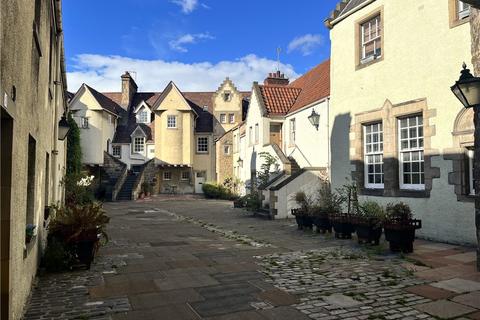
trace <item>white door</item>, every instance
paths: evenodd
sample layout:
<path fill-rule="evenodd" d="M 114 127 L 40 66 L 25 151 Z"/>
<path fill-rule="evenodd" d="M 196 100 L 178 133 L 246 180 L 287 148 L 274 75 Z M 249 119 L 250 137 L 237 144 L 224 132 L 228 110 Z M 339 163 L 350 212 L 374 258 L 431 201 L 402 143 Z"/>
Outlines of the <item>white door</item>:
<path fill-rule="evenodd" d="M 205 172 L 196 172 L 195 177 L 195 193 L 203 193 L 202 187 L 204 182 L 205 182 Z"/>

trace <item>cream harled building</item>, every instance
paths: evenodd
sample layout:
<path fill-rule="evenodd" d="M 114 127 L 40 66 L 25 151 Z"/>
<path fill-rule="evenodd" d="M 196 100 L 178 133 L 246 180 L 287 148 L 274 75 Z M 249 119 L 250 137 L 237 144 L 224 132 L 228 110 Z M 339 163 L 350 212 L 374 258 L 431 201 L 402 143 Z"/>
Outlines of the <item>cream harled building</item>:
<path fill-rule="evenodd" d="M 330 174 L 334 188 L 341 186 L 347 177 L 355 179 L 359 186 L 362 200 L 371 199 L 384 204 L 402 201 L 410 205 L 418 219 L 422 219 L 423 225 L 418 234 L 425 238 L 458 243 L 475 243 L 475 234 L 472 165 L 473 130 L 472 111 L 464 109 L 449 88 L 459 78 L 462 62 L 471 62 L 469 14 L 469 6 L 459 1 L 415 0 L 390 1 L 386 0 L 351 0 L 340 2 L 325 24 L 330 28 L 331 48 L 331 93 L 329 122 L 331 151 Z"/>

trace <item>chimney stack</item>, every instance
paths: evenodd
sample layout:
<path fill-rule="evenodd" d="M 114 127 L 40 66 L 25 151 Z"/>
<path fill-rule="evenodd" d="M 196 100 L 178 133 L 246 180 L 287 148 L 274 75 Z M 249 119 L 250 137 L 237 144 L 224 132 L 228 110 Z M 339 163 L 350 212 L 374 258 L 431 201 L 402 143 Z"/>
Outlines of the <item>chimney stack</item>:
<path fill-rule="evenodd" d="M 121 76 L 122 82 L 122 87 L 121 106 L 125 109 L 127 109 L 130 105 L 132 101 L 133 97 L 136 93 L 138 88 L 137 85 L 133 79 L 128 71 L 127 71 Z"/>
<path fill-rule="evenodd" d="M 269 73 L 268 77 L 264 80 L 264 85 L 276 85 L 285 86 L 289 84 L 289 79 L 284 77 L 286 76 L 285 75 L 279 71 L 274 72 L 276 73 Z"/>

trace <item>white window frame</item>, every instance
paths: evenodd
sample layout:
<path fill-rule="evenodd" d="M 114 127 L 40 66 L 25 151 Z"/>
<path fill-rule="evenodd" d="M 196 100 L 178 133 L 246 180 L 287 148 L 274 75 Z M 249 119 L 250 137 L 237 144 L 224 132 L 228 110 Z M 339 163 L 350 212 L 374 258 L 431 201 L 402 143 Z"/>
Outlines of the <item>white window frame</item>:
<path fill-rule="evenodd" d="M 190 171 L 182 171 L 181 174 L 181 179 L 182 181 L 186 181 L 190 180 Z M 187 174 L 187 176 L 186 177 L 183 175 Z"/>
<path fill-rule="evenodd" d="M 255 144 L 258 144 L 259 142 L 259 125 L 257 122 L 255 125 Z"/>
<path fill-rule="evenodd" d="M 294 118 L 289 120 L 289 139 L 290 145 L 295 145 L 296 135 L 296 119 Z"/>
<path fill-rule="evenodd" d="M 470 7 L 470 5 L 459 0 L 455 0 L 457 1 L 456 6 L 456 11 L 458 20 L 461 20 L 466 18 L 470 16 L 471 5 Z"/>
<path fill-rule="evenodd" d="M 200 137 L 197 137 L 197 153 L 208 153 L 209 148 L 208 143 L 209 145 L 209 138 L 204 136 Z M 201 141 L 202 139 L 202 143 Z M 206 143 L 205 141 L 206 139 Z"/>
<path fill-rule="evenodd" d="M 253 128 L 251 125 L 249 128 L 249 145 L 253 145 Z"/>
<path fill-rule="evenodd" d="M 171 181 L 172 179 L 172 172 L 170 171 L 164 171 L 163 174 L 163 180 L 166 181 Z"/>
<path fill-rule="evenodd" d="M 468 167 L 469 191 L 469 195 L 473 196 L 475 195 L 474 172 L 474 150 L 472 149 L 467 149 Z"/>
<path fill-rule="evenodd" d="M 225 124 L 227 123 L 227 115 L 225 113 L 221 113 L 220 116 L 220 123 Z"/>
<path fill-rule="evenodd" d="M 133 140 L 133 153 L 138 153 L 143 154 L 145 151 L 145 137 L 134 137 Z M 141 141 L 139 140 L 143 141 L 140 143 L 136 141 Z"/>
<path fill-rule="evenodd" d="M 112 156 L 116 157 L 117 158 L 121 158 L 121 145 L 113 145 L 112 148 Z M 118 150 L 118 153 L 114 151 Z"/>
<path fill-rule="evenodd" d="M 398 139 L 397 137 L 398 145 L 399 174 L 400 189 L 409 190 L 425 190 L 425 168 L 421 172 L 422 162 L 424 168 L 424 143 L 423 120 L 423 115 L 413 115 L 411 116 L 403 117 L 397 119 L 398 127 Z M 409 154 L 410 159 L 408 162 L 412 164 L 418 162 L 419 164 L 419 173 L 423 175 L 423 183 L 421 182 L 416 184 L 412 183 L 412 173 L 410 183 L 404 183 L 404 163 L 408 163 L 404 159 L 403 154 Z M 402 139 L 401 132 L 402 128 L 407 130 L 407 138 Z M 412 138 L 410 135 L 410 129 L 416 129 L 416 137 Z M 407 119 L 407 127 L 401 127 L 401 121 Z M 410 125 L 410 119 L 412 119 L 416 117 L 416 125 Z M 402 148 L 402 141 L 407 141 L 407 148 Z M 417 147 L 411 147 L 410 142 L 416 141 Z M 418 160 L 411 160 L 416 153 L 418 156 Z M 421 119 L 422 124 L 418 124 L 419 119 Z M 421 127 L 422 131 L 422 134 L 419 133 Z"/>
<path fill-rule="evenodd" d="M 84 129 L 88 129 L 89 127 L 89 118 L 87 117 L 82 117 L 80 118 L 81 128 Z"/>
<path fill-rule="evenodd" d="M 177 116 L 175 115 L 167 115 L 167 129 L 173 129 L 177 128 Z"/>
<path fill-rule="evenodd" d="M 235 115 L 234 113 L 230 113 L 228 116 L 228 120 L 230 124 L 236 123 L 235 122 Z"/>
<path fill-rule="evenodd" d="M 376 122 L 363 125 L 363 135 L 364 157 L 364 180 L 365 188 L 372 189 L 384 189 L 384 174 L 383 151 L 383 122 Z M 373 165 L 373 174 L 374 182 L 372 183 L 369 182 L 369 165 Z M 381 183 L 376 183 L 375 179 L 377 175 L 381 175 Z M 375 169 L 376 165 L 380 165 L 381 172 L 377 173 Z M 377 141 L 373 141 L 376 136 Z M 373 161 L 368 160 L 373 157 Z M 379 161 L 375 160 L 378 156 Z M 370 128 L 370 130 L 366 129 Z"/>
<path fill-rule="evenodd" d="M 148 112 L 144 109 L 143 109 L 137 114 L 138 116 L 138 123 L 149 123 L 148 118 Z"/>
<path fill-rule="evenodd" d="M 381 22 L 382 18 L 380 13 L 366 21 L 360 25 L 360 30 L 361 34 L 360 38 L 361 44 L 360 42 L 361 55 L 360 59 L 361 63 L 366 63 L 381 57 L 383 53 L 382 42 L 382 34 L 381 30 L 382 26 Z M 376 31 L 376 35 L 372 38 L 365 42 L 365 29 L 368 25 L 369 28 L 375 27 Z M 373 43 L 374 47 L 374 54 L 367 57 L 366 54 L 366 47 Z M 377 43 L 379 44 L 380 48 L 380 54 L 377 56 L 376 52 L 378 48 Z"/>

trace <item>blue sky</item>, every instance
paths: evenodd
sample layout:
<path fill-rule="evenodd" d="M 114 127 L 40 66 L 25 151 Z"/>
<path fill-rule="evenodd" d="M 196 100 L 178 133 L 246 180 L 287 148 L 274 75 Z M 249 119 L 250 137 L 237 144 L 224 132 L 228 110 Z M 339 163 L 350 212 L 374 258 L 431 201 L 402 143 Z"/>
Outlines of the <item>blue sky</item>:
<path fill-rule="evenodd" d="M 135 71 L 137 82 L 142 90 L 159 91 L 172 79 L 183 90 L 214 90 L 227 75 L 242 89 L 248 90 L 253 81 L 262 81 L 268 71 L 274 71 L 276 64 L 276 48 L 281 47 L 281 69 L 292 78 L 296 77 L 326 59 L 329 54 L 329 36 L 323 22 L 339 0 L 121 0 L 88 0 L 76 1 L 68 0 L 63 2 L 63 19 L 69 86 L 69 90 L 76 91 L 83 81 L 103 91 L 119 91 L 119 77 L 124 70 Z"/>

